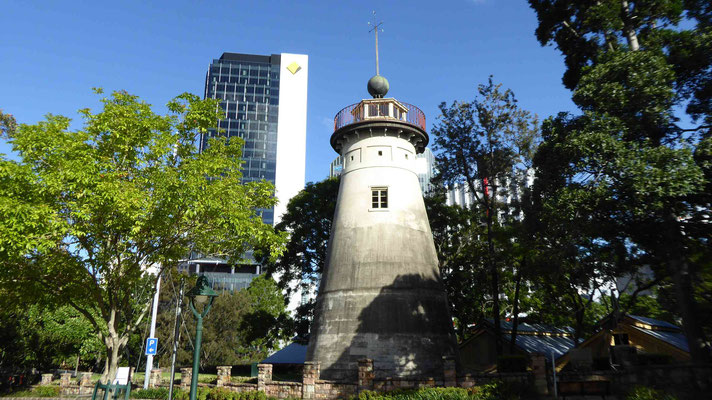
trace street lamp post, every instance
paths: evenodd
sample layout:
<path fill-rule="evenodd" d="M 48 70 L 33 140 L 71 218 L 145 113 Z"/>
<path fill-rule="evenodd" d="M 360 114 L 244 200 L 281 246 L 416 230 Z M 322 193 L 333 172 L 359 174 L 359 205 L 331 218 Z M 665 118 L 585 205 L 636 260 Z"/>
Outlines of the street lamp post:
<path fill-rule="evenodd" d="M 200 350 L 202 337 L 203 319 L 210 309 L 215 297 L 219 295 L 211 288 L 205 276 L 200 276 L 197 281 L 196 286 L 191 289 L 187 295 L 190 299 L 190 306 L 193 313 L 197 320 L 197 324 L 195 344 L 193 359 L 193 369 L 191 381 L 190 400 L 196 400 L 197 394 L 197 385 L 198 381 Z M 198 312 L 195 306 L 195 302 L 204 305 L 202 312 Z"/>

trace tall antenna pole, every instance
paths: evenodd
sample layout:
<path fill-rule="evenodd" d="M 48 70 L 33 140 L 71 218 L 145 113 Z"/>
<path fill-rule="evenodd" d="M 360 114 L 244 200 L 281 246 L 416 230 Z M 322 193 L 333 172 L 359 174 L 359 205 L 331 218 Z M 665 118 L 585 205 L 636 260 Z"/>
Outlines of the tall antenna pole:
<path fill-rule="evenodd" d="M 370 32 L 375 32 L 375 44 L 376 66 L 376 75 L 379 75 L 379 65 L 378 42 L 378 33 L 379 29 L 383 32 L 382 28 L 380 28 L 383 23 L 381 22 L 376 23 L 376 19 L 375 16 L 376 12 L 374 11 L 372 12 L 373 16 L 373 23 L 369 22 L 368 24 L 373 27 L 368 31 Z"/>

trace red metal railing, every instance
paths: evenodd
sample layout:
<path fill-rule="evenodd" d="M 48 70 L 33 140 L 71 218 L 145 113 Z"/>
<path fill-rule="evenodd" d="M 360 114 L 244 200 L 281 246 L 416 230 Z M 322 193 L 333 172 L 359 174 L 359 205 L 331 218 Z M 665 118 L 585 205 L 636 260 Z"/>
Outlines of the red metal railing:
<path fill-rule="evenodd" d="M 334 131 L 335 131 L 347 125 L 359 122 L 364 120 L 365 107 L 363 107 L 356 113 L 353 111 L 362 103 L 355 103 L 344 108 L 337 113 L 334 119 Z M 406 103 L 400 102 L 398 103 L 406 107 L 408 111 L 404 120 L 400 121 L 419 127 L 425 132 L 426 128 L 425 115 L 420 109 L 413 105 Z M 400 120 L 393 117 L 379 115 L 376 117 L 370 116 L 366 119 L 374 119 L 379 118 Z"/>

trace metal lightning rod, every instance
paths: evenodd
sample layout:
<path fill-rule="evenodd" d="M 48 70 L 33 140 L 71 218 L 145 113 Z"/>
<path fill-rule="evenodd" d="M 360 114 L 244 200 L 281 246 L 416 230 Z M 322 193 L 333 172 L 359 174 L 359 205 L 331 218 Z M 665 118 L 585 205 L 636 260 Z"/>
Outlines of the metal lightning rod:
<path fill-rule="evenodd" d="M 373 23 L 369 21 L 368 25 L 373 27 L 368 32 L 375 32 L 375 44 L 376 66 L 376 75 L 379 75 L 379 64 L 378 43 L 378 34 L 379 28 L 383 32 L 383 28 L 380 28 L 383 23 L 382 21 L 377 23 L 375 16 L 377 12 L 373 11 Z"/>

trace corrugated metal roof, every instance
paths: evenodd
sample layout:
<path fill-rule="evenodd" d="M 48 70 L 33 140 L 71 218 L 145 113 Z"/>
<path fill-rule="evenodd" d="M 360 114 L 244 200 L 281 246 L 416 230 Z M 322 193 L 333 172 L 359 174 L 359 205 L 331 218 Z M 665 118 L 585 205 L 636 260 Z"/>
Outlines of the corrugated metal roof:
<path fill-rule="evenodd" d="M 572 327 L 565 327 L 561 328 L 546 324 L 532 324 L 520 322 L 517 326 L 517 330 L 520 332 L 545 333 L 571 334 L 575 333 Z M 504 320 L 500 320 L 500 326 L 502 330 L 511 331 L 513 328 L 513 322 Z M 493 325 L 494 323 L 493 319 L 486 319 L 489 324 Z"/>
<path fill-rule="evenodd" d="M 293 342 L 282 349 L 274 353 L 265 359 L 261 361 L 261 363 L 272 364 L 304 364 L 306 357 L 307 346 L 303 344 Z"/>
<path fill-rule="evenodd" d="M 686 336 L 681 332 L 672 332 L 653 330 L 646 329 L 635 326 L 632 327 L 678 348 L 686 352 L 689 352 L 689 345 Z"/>
<path fill-rule="evenodd" d="M 681 328 L 673 324 L 667 322 L 646 317 L 638 316 L 627 314 L 630 317 L 638 321 L 652 326 L 657 327 L 672 329 L 680 331 Z"/>
<path fill-rule="evenodd" d="M 537 335 L 517 335 L 515 342 L 517 346 L 529 353 L 541 353 L 548 356 L 553 352 L 555 357 L 557 358 L 564 354 L 574 347 L 574 343 L 573 339 L 566 337 L 545 336 Z M 509 339 L 506 334 L 504 338 Z"/>

